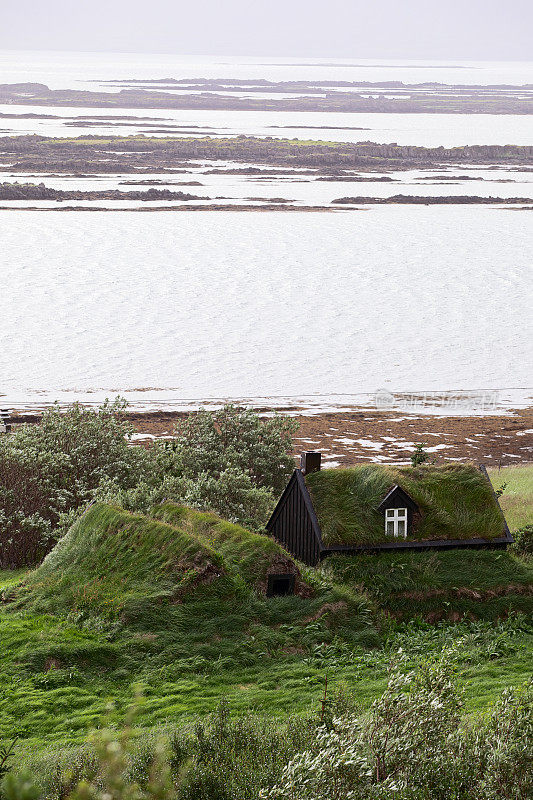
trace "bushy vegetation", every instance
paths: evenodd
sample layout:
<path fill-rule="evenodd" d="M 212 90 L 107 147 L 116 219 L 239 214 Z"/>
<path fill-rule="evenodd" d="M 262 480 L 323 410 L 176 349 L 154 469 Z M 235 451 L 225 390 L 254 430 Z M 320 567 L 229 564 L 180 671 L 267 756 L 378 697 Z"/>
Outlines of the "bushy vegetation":
<path fill-rule="evenodd" d="M 419 540 L 442 539 L 496 538 L 504 535 L 503 518 L 488 481 L 476 467 L 466 464 L 447 464 L 443 466 L 421 465 L 414 467 L 396 467 L 373 464 L 367 464 L 348 469 L 325 470 L 305 476 L 321 528 L 325 545 L 350 544 L 371 544 L 385 540 L 383 517 L 376 510 L 386 493 L 397 483 L 412 497 L 421 511 L 421 518 L 417 520 L 407 538 Z"/>
<path fill-rule="evenodd" d="M 259 529 L 266 521 L 276 496 L 294 465 L 291 457 L 293 422 L 279 417 L 263 420 L 254 412 L 229 405 L 219 411 L 194 413 L 179 425 L 174 440 L 148 448 L 130 446 L 129 441 L 134 429 L 122 418 L 127 404 L 119 399 L 93 411 L 74 405 L 65 411 L 55 408 L 45 412 L 40 425 L 22 425 L 12 435 L 0 437 L 0 568 L 11 568 L 38 563 L 89 502 L 95 499 L 114 502 L 129 510 L 145 512 L 154 504 L 165 499 L 173 499 L 198 509 L 215 511 L 230 520 Z"/>
<path fill-rule="evenodd" d="M 178 501 L 190 507 L 214 512 L 231 521 L 255 529 L 262 529 L 276 500 L 294 466 L 291 435 L 295 428 L 294 421 L 277 416 L 262 420 L 256 412 L 229 404 L 216 411 L 203 410 L 190 415 L 179 424 L 171 441 L 155 444 L 151 451 L 152 471 L 135 488 L 125 490 L 110 480 L 99 495 L 102 500 L 118 503 L 127 509 L 146 513 L 155 504 L 167 499 Z"/>
<path fill-rule="evenodd" d="M 56 408 L 46 411 L 39 425 L 23 425 L 7 436 L 0 437 L 0 568 L 13 568 L 38 562 L 66 529 L 78 511 L 93 499 L 103 481 L 110 480 L 124 489 L 135 486 L 147 470 L 145 453 L 127 446 L 132 428 L 120 418 L 126 404 L 118 400 L 113 403 L 106 403 L 94 413 L 75 404 L 65 411 Z"/>
<path fill-rule="evenodd" d="M 509 798 L 527 798 L 533 790 L 533 688 L 530 684 L 517 691 L 506 691 L 487 718 L 475 724 L 462 721 L 462 699 L 451 668 L 445 657 L 435 663 L 427 662 L 411 673 L 393 672 L 383 695 L 373 703 L 369 715 L 365 717 L 349 712 L 334 718 L 330 725 L 318 729 L 312 746 L 296 755 L 286 766 L 277 785 L 261 793 L 263 800 L 330 800 L 350 798 L 359 800 L 394 797 L 403 800 L 483 800 Z"/>
<path fill-rule="evenodd" d="M 302 719 L 294 716 L 274 724 L 252 713 L 231 718 L 227 703 L 222 703 L 214 714 L 189 726 L 157 731 L 139 741 L 132 726 L 120 733 L 108 727 L 94 734 L 89 746 L 62 763 L 48 763 L 32 770 L 19 768 L 3 779 L 2 792 L 5 800 L 114 798 L 148 800 L 327 800 L 365 799 L 443 800 L 527 800 L 533 790 L 532 752 L 533 730 L 533 692 L 531 683 L 505 690 L 483 716 L 474 719 L 464 714 L 464 694 L 456 674 L 456 652 L 453 648 L 410 669 L 401 653 L 391 666 L 385 688 L 365 713 L 352 690 L 345 686 L 329 698 L 324 713 L 312 708 Z"/>

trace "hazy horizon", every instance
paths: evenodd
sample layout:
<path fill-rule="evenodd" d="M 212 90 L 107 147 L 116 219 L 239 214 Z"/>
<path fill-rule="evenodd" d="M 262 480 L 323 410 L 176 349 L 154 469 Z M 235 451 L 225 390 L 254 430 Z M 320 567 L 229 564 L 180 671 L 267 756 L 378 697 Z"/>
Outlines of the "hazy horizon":
<path fill-rule="evenodd" d="M 147 15 L 145 3 L 135 0 L 95 0 L 73 4 L 67 0 L 50 0 L 45 6 L 38 0 L 3 8 L 3 25 L 0 31 L 0 50 L 21 50 L 138 53 L 282 58 L 295 57 L 306 59 L 361 59 L 451 61 L 530 61 L 533 57 L 530 32 L 533 26 L 533 4 L 528 0 L 509 0 L 504 6 L 496 0 L 449 0 L 445 3 L 416 0 L 400 3 L 395 0 L 375 0 L 371 7 L 362 0 L 330 0 L 327 5 L 317 0 L 272 0 L 267 6 L 252 6 L 244 0 L 228 0 L 223 4 L 208 0 L 194 8 L 168 0 L 153 0 Z"/>

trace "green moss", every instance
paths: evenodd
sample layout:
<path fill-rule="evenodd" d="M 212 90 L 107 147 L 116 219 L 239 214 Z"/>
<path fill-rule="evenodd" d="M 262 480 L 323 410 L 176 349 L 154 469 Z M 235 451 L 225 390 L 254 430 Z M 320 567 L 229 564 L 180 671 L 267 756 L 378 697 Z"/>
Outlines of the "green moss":
<path fill-rule="evenodd" d="M 385 536 L 383 515 L 376 510 L 389 489 L 397 484 L 406 491 L 419 506 L 420 516 L 407 538 L 418 541 L 431 540 L 485 538 L 489 540 L 504 535 L 504 521 L 490 485 L 477 468 L 471 465 L 458 465 L 407 467 L 397 467 L 369 464 L 347 469 L 324 470 L 307 476 L 306 480 L 321 528 L 324 545 L 358 545 L 379 543 L 391 540 Z"/>

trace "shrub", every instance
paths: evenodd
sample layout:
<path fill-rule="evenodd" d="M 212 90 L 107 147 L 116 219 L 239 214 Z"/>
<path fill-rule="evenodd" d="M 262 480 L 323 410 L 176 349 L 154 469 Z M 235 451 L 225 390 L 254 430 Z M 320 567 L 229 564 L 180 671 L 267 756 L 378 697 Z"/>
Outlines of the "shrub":
<path fill-rule="evenodd" d="M 533 797 L 533 681 L 518 689 L 506 689 L 495 706 L 487 724 L 479 730 L 476 740 L 479 751 L 477 760 L 480 765 L 480 786 L 481 796 L 493 800 L 517 800 Z"/>
<path fill-rule="evenodd" d="M 533 794 L 532 748 L 533 734 L 533 684 L 506 690 L 487 716 L 470 720 L 463 716 L 461 694 L 455 681 L 454 653 L 451 649 L 442 658 L 421 664 L 415 671 L 407 673 L 402 659 L 391 672 L 388 687 L 365 715 L 348 697 L 337 697 L 331 705 L 332 718 L 323 725 L 316 719 L 292 717 L 282 722 L 250 715 L 232 719 L 226 702 L 197 726 L 178 729 L 164 742 L 156 733 L 137 744 L 129 731 L 101 730 L 92 737 L 92 748 L 64 774 L 59 767 L 43 793 L 30 773 L 8 773 L 0 787 L 0 795 L 7 800 L 36 800 L 41 795 L 53 800 L 239 800 L 461 800 L 528 800 Z"/>
<path fill-rule="evenodd" d="M 415 672 L 404 674 L 400 668 L 393 672 L 386 691 L 373 705 L 367 718 L 350 714 L 334 718 L 332 728 L 319 727 L 312 746 L 293 757 L 284 768 L 276 786 L 262 792 L 263 800 L 374 800 L 394 797 L 398 800 L 491 800 L 502 798 L 527 800 L 533 788 L 531 744 L 533 733 L 533 697 L 529 687 L 520 691 L 506 690 L 488 722 L 482 721 L 470 726 L 461 717 L 461 696 L 455 685 L 453 663 L 449 653 L 435 663 L 424 662 Z"/>
<path fill-rule="evenodd" d="M 278 416 L 264 420 L 254 411 L 227 405 L 215 412 L 204 410 L 191 414 L 178 425 L 175 438 L 170 441 L 155 444 L 151 451 L 152 469 L 150 477 L 132 489 L 124 490 L 111 480 L 106 482 L 98 497 L 105 502 L 117 502 L 128 510 L 148 513 L 152 506 L 167 499 L 204 511 L 212 511 L 232 522 L 259 530 L 266 521 L 276 495 L 285 486 L 288 476 L 294 468 L 291 434 L 295 428 L 295 422 Z"/>
<path fill-rule="evenodd" d="M 107 402 L 94 412 L 75 404 L 63 412 L 57 407 L 45 412 L 40 425 L 23 425 L 12 434 L 0 438 L 0 568 L 11 568 L 28 565 L 40 560 L 70 523 L 78 510 L 94 498 L 104 479 L 111 480 L 120 488 L 133 487 L 148 471 L 148 455 L 144 449 L 130 447 L 127 440 L 133 430 L 120 417 L 127 404 L 118 398 L 114 403 Z"/>
<path fill-rule="evenodd" d="M 228 469 L 236 470 L 249 476 L 252 485 L 276 492 L 282 491 L 294 467 L 291 435 L 296 429 L 295 421 L 279 416 L 263 419 L 254 411 L 227 404 L 220 410 L 211 412 L 203 410 L 186 418 L 177 426 L 175 438 L 167 448 L 168 462 L 166 470 L 195 481 L 205 474 L 217 479 Z"/>
<path fill-rule="evenodd" d="M 295 426 L 291 420 L 278 417 L 262 420 L 256 412 L 228 405 L 216 412 L 201 411 L 186 418 L 178 427 L 175 440 L 148 449 L 128 445 L 133 428 L 123 420 L 126 402 L 118 398 L 92 411 L 75 404 L 63 412 L 57 407 L 45 412 L 40 425 L 25 425 L 0 440 L 0 568 L 14 568 L 37 563 L 46 554 L 88 503 L 95 498 L 119 504 L 128 510 L 147 512 L 154 505 L 168 498 L 202 510 L 215 512 L 231 521 L 258 528 L 265 524 L 276 493 L 282 489 L 293 467 L 291 434 Z"/>
<path fill-rule="evenodd" d="M 425 449 L 426 446 L 425 443 L 420 443 L 415 446 L 415 449 L 411 456 L 411 465 L 414 467 L 418 466 L 429 461 L 431 461 L 429 453 Z"/>
<path fill-rule="evenodd" d="M 513 533 L 514 543 L 513 550 L 519 554 L 525 556 L 533 556 L 533 525 L 526 525 Z"/>

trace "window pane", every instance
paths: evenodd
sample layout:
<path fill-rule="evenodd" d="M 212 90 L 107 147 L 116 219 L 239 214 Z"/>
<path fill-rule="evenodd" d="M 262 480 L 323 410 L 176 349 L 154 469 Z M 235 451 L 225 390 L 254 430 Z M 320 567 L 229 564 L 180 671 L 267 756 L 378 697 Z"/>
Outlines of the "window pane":
<path fill-rule="evenodd" d="M 394 515 L 394 509 L 387 509 L 386 512 L 386 516 L 389 517 L 393 517 Z"/>
<path fill-rule="evenodd" d="M 406 522 L 403 520 L 399 520 L 398 523 L 398 535 L 401 536 L 405 536 L 406 534 Z"/>
<path fill-rule="evenodd" d="M 394 522 L 390 521 L 386 521 L 386 531 L 387 535 L 394 535 Z"/>
<path fill-rule="evenodd" d="M 396 510 L 399 518 L 405 518 L 407 515 L 407 509 L 405 508 L 401 508 Z"/>

